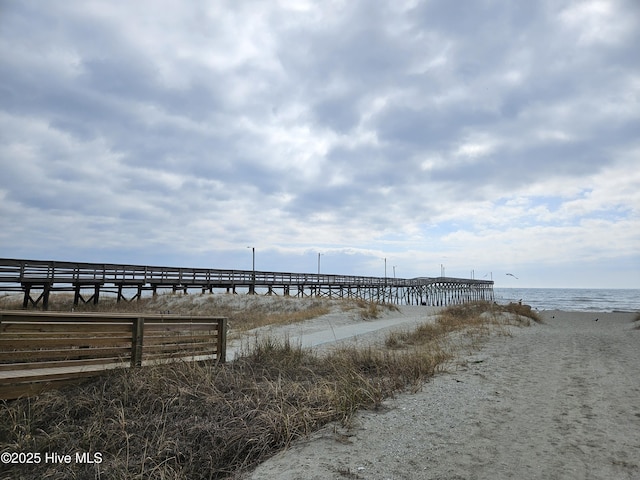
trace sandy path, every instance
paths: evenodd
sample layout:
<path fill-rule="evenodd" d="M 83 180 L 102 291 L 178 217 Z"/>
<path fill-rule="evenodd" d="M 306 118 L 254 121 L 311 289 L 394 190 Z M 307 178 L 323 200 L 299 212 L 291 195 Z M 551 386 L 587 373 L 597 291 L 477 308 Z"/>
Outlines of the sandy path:
<path fill-rule="evenodd" d="M 349 312 L 339 310 L 304 322 L 284 325 L 272 325 L 252 330 L 244 335 L 239 339 L 231 341 L 227 348 L 227 359 L 231 360 L 248 348 L 256 337 L 289 338 L 293 344 L 300 345 L 304 348 L 313 348 L 320 350 L 335 347 L 347 342 L 352 344 L 360 342 L 367 344 L 384 337 L 385 333 L 391 330 L 402 328 L 411 329 L 422 323 L 435 321 L 441 308 L 437 307 L 409 306 L 404 305 L 395 310 L 385 310 L 379 318 L 366 320 L 362 319 L 360 311 L 356 310 Z"/>
<path fill-rule="evenodd" d="M 640 479 L 640 330 L 633 330 L 633 314 L 544 312 L 547 324 L 513 330 L 513 337 L 493 337 L 477 352 L 448 373 L 437 376 L 417 394 L 404 394 L 388 402 L 384 411 L 360 413 L 350 431 L 331 426 L 259 466 L 249 478 L 302 479 Z"/>

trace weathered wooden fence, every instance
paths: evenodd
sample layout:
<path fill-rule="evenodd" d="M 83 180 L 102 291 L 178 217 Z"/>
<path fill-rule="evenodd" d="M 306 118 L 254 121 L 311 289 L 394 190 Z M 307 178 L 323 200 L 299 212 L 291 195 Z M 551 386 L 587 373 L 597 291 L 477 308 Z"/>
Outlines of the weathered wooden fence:
<path fill-rule="evenodd" d="M 169 315 L 110 314 L 105 313 L 93 314 L 11 311 L 0 311 L 0 399 L 9 399 L 27 395 L 32 395 L 49 387 L 59 386 L 82 377 L 92 376 L 109 369 L 121 367 L 136 367 L 153 363 L 180 359 L 225 361 L 226 345 L 226 317 L 196 317 Z"/>

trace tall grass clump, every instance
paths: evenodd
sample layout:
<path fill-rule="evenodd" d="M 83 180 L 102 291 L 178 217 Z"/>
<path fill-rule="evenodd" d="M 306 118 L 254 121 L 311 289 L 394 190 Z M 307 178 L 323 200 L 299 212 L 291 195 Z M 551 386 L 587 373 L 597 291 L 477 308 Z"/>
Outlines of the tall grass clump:
<path fill-rule="evenodd" d="M 537 312 L 532 310 L 531 306 L 519 303 L 510 303 L 506 305 L 498 305 L 495 307 L 501 311 L 513 314 L 517 316 L 528 318 L 532 320 L 537 323 L 543 323 L 541 316 Z"/>
<path fill-rule="evenodd" d="M 385 343 L 388 348 L 403 348 L 408 346 L 427 345 L 441 345 L 445 342 L 450 342 L 454 334 L 463 334 L 473 338 L 479 338 L 493 331 L 505 333 L 504 326 L 511 325 L 528 326 L 530 319 L 541 323 L 540 317 L 527 306 L 515 304 L 510 304 L 505 306 L 484 302 L 474 302 L 465 304 L 449 306 L 441 311 L 433 323 L 425 323 L 410 331 L 396 331 L 389 334 L 386 339 Z"/>
<path fill-rule="evenodd" d="M 371 320 L 379 318 L 385 311 L 398 311 L 397 305 L 390 303 L 381 303 L 370 300 L 358 299 L 349 299 L 343 301 L 343 309 L 346 310 L 357 309 L 360 313 L 360 317 L 365 320 Z"/>

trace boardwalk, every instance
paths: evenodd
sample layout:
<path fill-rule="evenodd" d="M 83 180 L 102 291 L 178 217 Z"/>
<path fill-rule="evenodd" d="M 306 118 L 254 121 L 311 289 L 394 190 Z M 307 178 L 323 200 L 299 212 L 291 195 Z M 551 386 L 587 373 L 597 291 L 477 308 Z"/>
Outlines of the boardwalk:
<path fill-rule="evenodd" d="M 480 300 L 493 301 L 493 281 L 445 277 L 421 277 L 411 279 L 342 275 L 189 268 L 26 260 L 0 259 L 0 291 L 11 292 L 24 292 L 23 308 L 40 307 L 47 310 L 50 292 L 74 292 L 74 304 L 93 302 L 97 304 L 102 293 L 109 293 L 116 296 L 118 301 L 139 299 L 147 291 L 154 295 L 162 289 L 186 293 L 194 288 L 204 293 L 224 292 L 231 293 L 263 293 L 269 295 L 315 296 L 333 298 L 352 298 L 370 301 L 414 305 L 442 306 Z"/>

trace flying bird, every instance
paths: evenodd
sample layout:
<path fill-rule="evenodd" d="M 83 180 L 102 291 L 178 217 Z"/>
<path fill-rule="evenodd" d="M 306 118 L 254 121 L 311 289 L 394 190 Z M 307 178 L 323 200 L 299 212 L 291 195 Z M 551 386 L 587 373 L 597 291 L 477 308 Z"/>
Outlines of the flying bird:
<path fill-rule="evenodd" d="M 518 279 L 518 277 L 517 277 L 511 273 L 506 273 L 507 276 L 511 276 L 515 278 L 516 279 Z"/>

